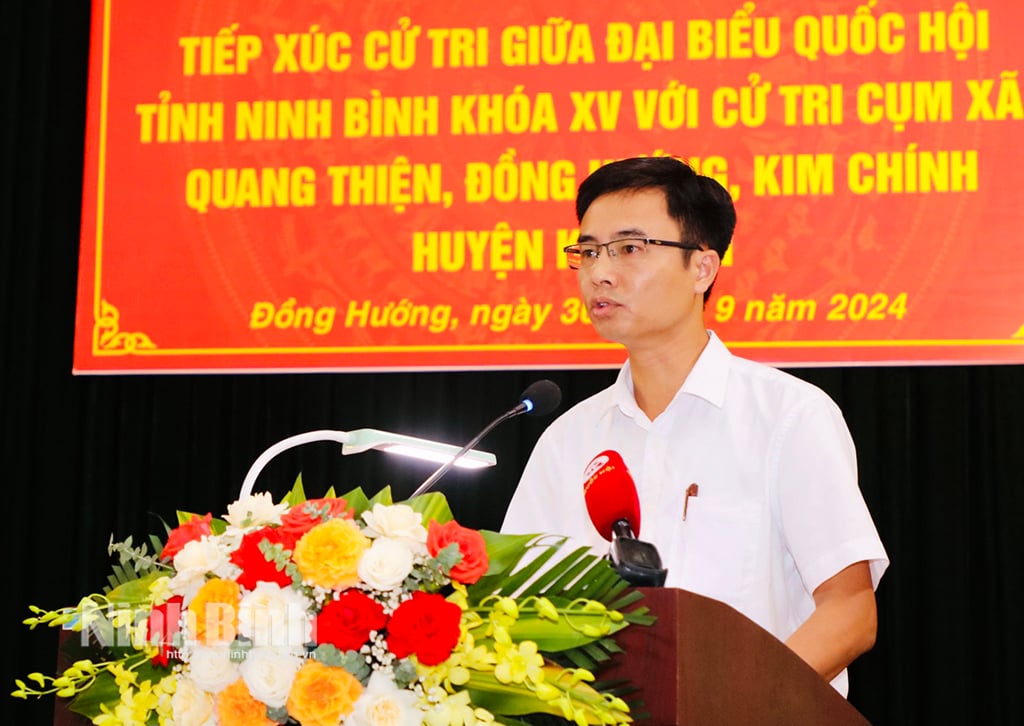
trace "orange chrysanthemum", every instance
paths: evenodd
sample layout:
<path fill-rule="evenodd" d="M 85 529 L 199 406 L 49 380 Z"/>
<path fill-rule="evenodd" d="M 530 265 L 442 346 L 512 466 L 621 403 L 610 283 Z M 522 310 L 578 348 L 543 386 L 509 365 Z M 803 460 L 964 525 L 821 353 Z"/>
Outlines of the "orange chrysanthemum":
<path fill-rule="evenodd" d="M 267 718 L 266 711 L 266 705 L 252 696 L 244 680 L 240 679 L 221 691 L 216 697 L 216 710 L 218 721 L 221 726 L 276 726 L 275 722 Z"/>
<path fill-rule="evenodd" d="M 304 580 L 313 584 L 330 589 L 341 590 L 354 585 L 359 581 L 357 569 L 360 558 L 370 545 L 370 540 L 360 532 L 358 525 L 348 519 L 336 518 L 315 526 L 303 535 L 296 545 L 292 557 Z"/>
<path fill-rule="evenodd" d="M 205 582 L 188 606 L 191 630 L 198 642 L 205 645 L 228 644 L 236 638 L 238 626 L 238 608 L 241 596 L 240 585 L 234 581 L 214 578 Z"/>
<path fill-rule="evenodd" d="M 355 703 L 362 693 L 363 689 L 359 681 L 344 669 L 325 665 L 315 660 L 307 660 L 295 676 L 287 702 L 288 714 L 305 726 L 336 726 L 342 718 L 352 713 Z"/>

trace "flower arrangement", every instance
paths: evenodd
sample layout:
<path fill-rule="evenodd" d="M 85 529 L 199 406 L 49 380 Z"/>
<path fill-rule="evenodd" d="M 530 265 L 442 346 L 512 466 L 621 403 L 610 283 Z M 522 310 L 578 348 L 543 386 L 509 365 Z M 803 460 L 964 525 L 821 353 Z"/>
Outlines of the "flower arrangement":
<path fill-rule="evenodd" d="M 223 519 L 180 512 L 164 543 L 154 536 L 149 546 L 111 540 L 110 553 L 119 555 L 106 593 L 85 596 L 77 606 L 48 611 L 34 606 L 26 624 L 60 626 L 80 632 L 74 662 L 56 678 L 36 672 L 17 682 L 16 698 L 50 694 L 71 698 L 70 708 L 98 725 L 141 724 L 216 726 L 275 724 L 379 726 L 517 724 L 528 714 L 552 714 L 580 724 L 620 724 L 632 721 L 622 693 L 595 686 L 594 669 L 618 649 L 612 636 L 627 625 L 653 621 L 644 607 L 629 608 L 640 597 L 602 560 L 582 549 L 569 549 L 562 538 L 505 535 L 466 528 L 455 521 L 443 495 L 433 492 L 396 505 L 388 488 L 369 500 L 361 490 L 307 501 L 300 480 L 279 504 L 266 493 L 247 496 L 229 505 Z"/>

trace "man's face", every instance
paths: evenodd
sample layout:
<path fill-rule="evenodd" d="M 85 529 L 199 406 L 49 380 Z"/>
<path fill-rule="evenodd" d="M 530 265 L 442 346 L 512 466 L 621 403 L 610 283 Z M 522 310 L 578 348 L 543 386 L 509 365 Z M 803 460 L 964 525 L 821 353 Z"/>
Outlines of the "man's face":
<path fill-rule="evenodd" d="M 703 282 L 700 260 L 707 253 L 695 252 L 689 264 L 684 264 L 681 249 L 650 244 L 639 265 L 623 265 L 604 248 L 593 265 L 582 267 L 578 272 L 578 282 L 583 300 L 597 332 L 605 339 L 623 344 L 632 351 L 666 345 L 693 331 L 694 324 L 703 328 L 702 294 L 710 282 Z M 580 241 L 600 244 L 628 237 L 637 237 L 681 242 L 685 241 L 679 222 L 669 216 L 663 192 L 657 188 L 610 193 L 597 198 L 588 209 L 580 223 Z"/>

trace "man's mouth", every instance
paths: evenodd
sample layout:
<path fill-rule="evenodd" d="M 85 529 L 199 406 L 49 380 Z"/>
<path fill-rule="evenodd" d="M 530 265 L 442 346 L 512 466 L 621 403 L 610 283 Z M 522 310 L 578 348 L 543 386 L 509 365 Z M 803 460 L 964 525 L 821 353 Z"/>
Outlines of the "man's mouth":
<path fill-rule="evenodd" d="M 619 304 L 613 300 L 605 298 L 596 298 L 591 302 L 590 309 L 591 314 L 606 314 L 615 308 L 619 306 Z"/>

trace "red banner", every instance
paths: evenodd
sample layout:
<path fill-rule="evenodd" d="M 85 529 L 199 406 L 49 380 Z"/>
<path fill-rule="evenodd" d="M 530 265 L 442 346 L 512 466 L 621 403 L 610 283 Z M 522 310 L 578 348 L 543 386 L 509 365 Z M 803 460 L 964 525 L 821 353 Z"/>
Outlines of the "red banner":
<path fill-rule="evenodd" d="M 1024 361 L 1024 255 L 1018 254 L 1024 194 L 1019 35 L 1024 7 L 1006 0 L 980 5 L 959 2 L 841 3 L 806 0 L 773 3 L 623 2 L 611 11 L 599 3 L 524 0 L 490 9 L 478 2 L 411 3 L 145 2 L 138 0 L 95 0 L 75 358 L 75 372 L 321 369 L 325 370 L 600 367 L 619 365 L 625 352 L 594 335 L 560 250 L 575 239 L 573 200 L 579 182 L 604 161 L 635 155 L 675 154 L 725 184 L 738 204 L 739 227 L 706 313 L 708 324 L 740 355 L 782 365 Z"/>

